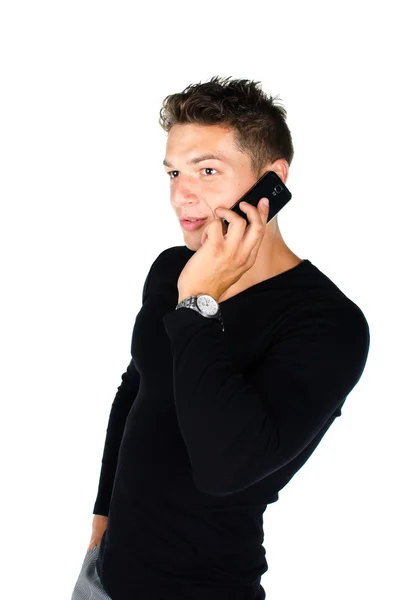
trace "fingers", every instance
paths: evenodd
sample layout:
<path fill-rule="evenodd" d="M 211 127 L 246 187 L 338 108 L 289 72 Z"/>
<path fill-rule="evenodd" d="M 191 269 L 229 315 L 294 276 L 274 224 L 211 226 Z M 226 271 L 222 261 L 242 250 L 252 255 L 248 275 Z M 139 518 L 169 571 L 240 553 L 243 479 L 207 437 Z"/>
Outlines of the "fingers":
<path fill-rule="evenodd" d="M 210 226 L 214 224 L 221 225 L 222 235 L 224 237 L 226 227 L 222 219 L 226 219 L 229 223 L 227 231 L 227 236 L 223 238 L 232 246 L 239 246 L 243 254 L 250 255 L 252 251 L 259 247 L 266 230 L 267 219 L 269 210 L 269 207 L 262 203 L 262 198 L 256 207 L 246 202 L 242 201 L 238 205 L 241 211 L 247 214 L 248 226 L 245 219 L 234 211 L 224 207 L 219 207 L 213 212 L 219 217 L 219 221 L 212 222 Z"/>
<path fill-rule="evenodd" d="M 222 234 L 223 235 L 227 232 L 227 238 L 230 242 L 235 244 L 239 243 L 244 235 L 245 230 L 247 226 L 247 223 L 245 219 L 232 210 L 224 207 L 218 207 L 214 212 L 220 219 Z M 225 224 L 222 219 L 226 219 L 229 223 L 227 229 Z M 243 207 L 240 208 L 243 210 Z M 256 210 L 253 206 L 254 210 Z"/>

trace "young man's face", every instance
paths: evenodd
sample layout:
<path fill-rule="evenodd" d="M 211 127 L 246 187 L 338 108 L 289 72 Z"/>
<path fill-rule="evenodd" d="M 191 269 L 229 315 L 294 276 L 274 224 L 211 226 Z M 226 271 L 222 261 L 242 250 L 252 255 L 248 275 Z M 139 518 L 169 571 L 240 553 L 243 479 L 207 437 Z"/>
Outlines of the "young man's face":
<path fill-rule="evenodd" d="M 238 150 L 235 145 L 233 130 L 217 125 L 177 124 L 169 131 L 166 145 L 165 170 L 170 178 L 170 200 L 178 219 L 185 217 L 207 219 L 195 225 L 191 224 L 189 230 L 182 227 L 186 245 L 194 251 L 200 247 L 204 227 L 217 216 L 213 212 L 219 206 L 230 208 L 258 179 L 251 170 L 250 156 Z M 219 158 L 203 158 L 209 154 L 215 155 Z"/>

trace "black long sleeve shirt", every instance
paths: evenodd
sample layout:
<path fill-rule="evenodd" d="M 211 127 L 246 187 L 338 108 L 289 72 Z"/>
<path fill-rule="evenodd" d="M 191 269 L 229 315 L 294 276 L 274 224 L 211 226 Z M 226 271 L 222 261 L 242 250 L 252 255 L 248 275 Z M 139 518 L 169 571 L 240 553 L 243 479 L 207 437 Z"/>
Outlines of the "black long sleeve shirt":
<path fill-rule="evenodd" d="M 141 309 L 137 315 L 132 333 L 131 361 L 122 377 L 110 413 L 94 514 L 108 515 L 108 525 L 101 542 L 97 566 L 102 585 L 113 600 L 261 600 L 266 597 L 260 578 L 268 569 L 263 542 L 263 514 L 268 504 L 276 501 L 281 490 L 305 463 L 340 412 L 346 398 L 361 377 L 367 358 L 370 340 L 368 324 L 362 310 L 308 259 L 219 303 L 224 323 L 224 332 L 218 319 L 209 319 L 188 308 L 175 309 L 178 299 L 177 279 L 193 251 L 182 245 L 164 250 L 153 263 L 144 283 Z"/>

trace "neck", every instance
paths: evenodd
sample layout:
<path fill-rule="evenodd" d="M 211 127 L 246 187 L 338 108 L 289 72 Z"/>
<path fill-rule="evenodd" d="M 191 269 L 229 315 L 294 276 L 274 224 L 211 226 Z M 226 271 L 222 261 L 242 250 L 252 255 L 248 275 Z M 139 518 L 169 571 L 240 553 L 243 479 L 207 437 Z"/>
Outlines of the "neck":
<path fill-rule="evenodd" d="M 263 239 L 258 252 L 255 263 L 249 270 L 245 272 L 239 280 L 225 291 L 219 299 L 219 301 L 225 300 L 255 284 L 275 276 L 294 267 L 302 261 L 285 243 L 279 230 L 277 221 L 275 219 L 271 224 L 267 226 L 266 233 Z"/>

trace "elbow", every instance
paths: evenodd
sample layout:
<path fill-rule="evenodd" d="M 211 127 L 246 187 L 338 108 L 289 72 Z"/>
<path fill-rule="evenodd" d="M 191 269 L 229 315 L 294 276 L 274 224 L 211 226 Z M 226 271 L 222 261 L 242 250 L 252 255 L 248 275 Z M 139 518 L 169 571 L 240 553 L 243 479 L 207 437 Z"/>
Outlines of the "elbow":
<path fill-rule="evenodd" d="M 213 463 L 205 466 L 203 465 L 199 468 L 192 466 L 192 478 L 195 486 L 200 492 L 214 496 L 221 497 L 233 493 L 237 490 L 233 484 L 233 477 L 224 466 L 216 469 Z"/>
<path fill-rule="evenodd" d="M 244 480 L 238 478 L 236 473 L 228 471 L 225 467 L 222 469 L 214 469 L 213 464 L 211 467 L 205 471 L 202 470 L 199 472 L 193 469 L 192 474 L 193 482 L 198 490 L 203 493 L 218 497 L 222 497 L 236 493 L 255 483 L 255 481 L 249 481 L 245 476 Z"/>
<path fill-rule="evenodd" d="M 212 479 L 200 477 L 197 477 L 193 471 L 193 480 L 196 487 L 200 492 L 217 497 L 221 497 L 226 496 L 233 493 L 238 490 L 232 489 L 232 486 L 226 484 L 225 478 Z"/>
<path fill-rule="evenodd" d="M 200 456 L 200 462 L 192 460 L 191 464 L 193 481 L 197 489 L 206 494 L 221 497 L 239 492 L 257 483 L 274 472 L 290 460 L 290 456 L 283 456 L 283 447 L 280 443 L 280 437 L 277 430 L 274 435 L 269 438 L 268 443 L 254 444 L 247 450 L 231 457 L 231 451 L 228 453 L 224 451 L 215 457 L 216 453 L 207 453 L 205 457 Z"/>
<path fill-rule="evenodd" d="M 272 474 L 289 460 L 282 461 L 281 459 L 275 460 L 273 456 L 273 461 L 253 461 L 249 465 L 245 464 L 239 471 L 227 469 L 226 464 L 219 468 L 215 468 L 214 465 L 207 465 L 207 469 L 201 468 L 200 470 L 193 468 L 192 473 L 193 482 L 199 491 L 213 496 L 222 497 L 242 491 L 251 486 L 257 483 L 266 477 Z"/>

